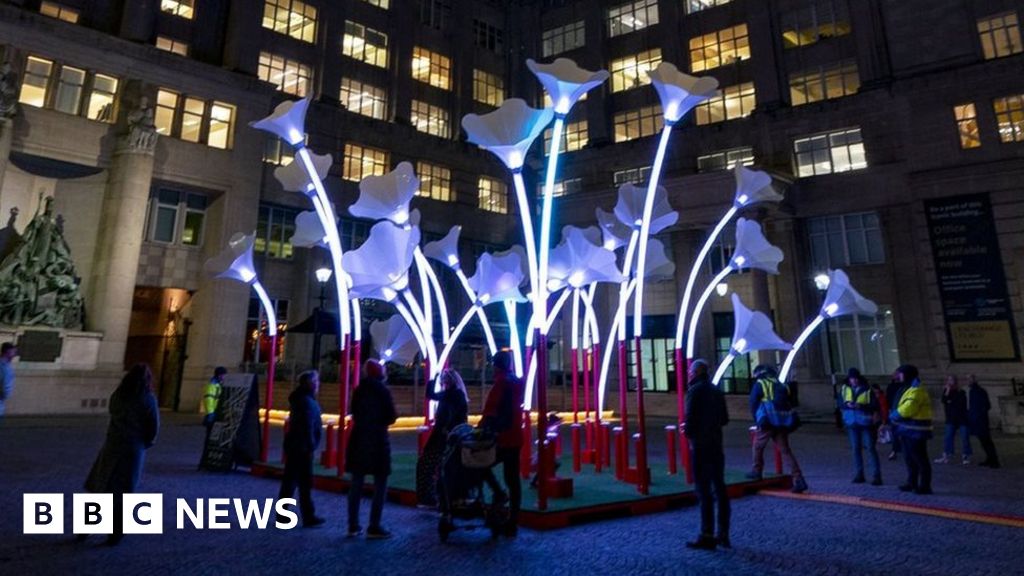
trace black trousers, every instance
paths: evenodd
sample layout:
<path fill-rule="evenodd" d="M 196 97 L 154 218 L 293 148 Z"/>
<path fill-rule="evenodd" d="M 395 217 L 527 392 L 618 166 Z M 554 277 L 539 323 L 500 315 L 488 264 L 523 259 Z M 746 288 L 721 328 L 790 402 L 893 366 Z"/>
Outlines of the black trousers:
<path fill-rule="evenodd" d="M 901 440 L 907 471 L 907 484 L 915 489 L 931 490 L 932 471 L 931 464 L 927 451 L 927 440 L 902 435 Z"/>
<path fill-rule="evenodd" d="M 508 490 L 510 513 L 509 521 L 513 524 L 517 522 L 522 500 L 522 488 L 520 472 L 520 458 L 521 448 L 497 448 L 496 461 L 502 465 L 504 483 Z M 493 473 L 493 469 L 489 469 L 483 478 L 495 494 L 503 491 L 497 481 Z"/>
<path fill-rule="evenodd" d="M 724 477 L 724 454 L 721 446 L 707 446 L 696 443 L 691 443 L 695 489 L 700 504 L 701 520 L 701 536 L 711 537 L 715 535 L 715 506 L 717 502 L 718 524 L 717 536 L 728 539 L 731 513 L 731 507 Z"/>
<path fill-rule="evenodd" d="M 985 462 L 991 465 L 999 466 L 999 460 L 990 431 L 986 430 L 983 434 L 976 434 L 980 444 L 985 453 Z"/>
<path fill-rule="evenodd" d="M 424 505 L 436 505 L 438 496 L 437 485 L 439 472 L 443 458 L 445 446 L 443 437 L 437 440 L 431 437 L 425 446 L 423 452 L 417 462 L 416 477 L 416 483 L 417 503 Z"/>
<path fill-rule="evenodd" d="M 311 494 L 313 477 L 313 452 L 305 452 L 289 451 L 286 456 L 285 467 L 278 499 L 292 497 L 297 486 L 299 493 L 299 505 L 302 516 L 304 522 L 312 519 L 315 515 L 315 509 Z"/>

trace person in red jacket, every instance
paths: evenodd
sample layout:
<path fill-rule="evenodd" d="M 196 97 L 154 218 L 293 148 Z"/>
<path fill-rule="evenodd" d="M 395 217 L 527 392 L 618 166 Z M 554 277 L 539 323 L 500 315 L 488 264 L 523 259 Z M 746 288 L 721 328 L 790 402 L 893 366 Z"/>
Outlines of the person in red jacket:
<path fill-rule="evenodd" d="M 521 380 L 515 376 L 513 369 L 513 360 L 511 354 L 505 351 L 500 351 L 493 358 L 494 376 L 494 384 L 486 399 L 481 423 L 481 427 L 489 429 L 497 434 L 497 462 L 502 465 L 504 482 L 508 490 L 507 497 L 492 474 L 488 474 L 485 479 L 495 494 L 496 500 L 509 499 L 510 511 L 509 519 L 505 532 L 507 536 L 514 537 L 517 532 L 517 523 L 522 497 L 520 470 L 520 454 L 523 443 L 522 429 L 523 417 L 524 386 Z"/>

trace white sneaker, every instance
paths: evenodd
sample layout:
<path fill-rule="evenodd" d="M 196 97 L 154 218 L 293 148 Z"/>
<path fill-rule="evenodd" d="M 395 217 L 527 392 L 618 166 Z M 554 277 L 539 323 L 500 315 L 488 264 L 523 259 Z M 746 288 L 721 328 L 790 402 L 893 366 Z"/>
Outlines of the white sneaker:
<path fill-rule="evenodd" d="M 967 456 L 963 456 L 961 464 L 964 466 L 969 466 L 971 463 L 971 458 Z"/>
<path fill-rule="evenodd" d="M 942 457 L 934 459 L 933 462 L 937 464 L 948 464 L 949 460 L 948 455 L 944 454 Z"/>

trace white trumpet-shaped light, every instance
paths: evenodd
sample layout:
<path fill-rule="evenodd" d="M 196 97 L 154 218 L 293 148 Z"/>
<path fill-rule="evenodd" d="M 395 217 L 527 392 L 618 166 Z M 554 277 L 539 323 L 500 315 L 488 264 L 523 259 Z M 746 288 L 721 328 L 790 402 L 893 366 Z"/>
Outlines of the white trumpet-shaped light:
<path fill-rule="evenodd" d="M 736 242 L 734 252 L 729 264 L 730 267 L 736 270 L 743 268 L 756 268 L 772 274 L 778 274 L 778 266 L 784 258 L 782 250 L 770 243 L 763 234 L 761 226 L 755 221 L 742 218 L 738 218 L 736 228 Z"/>
<path fill-rule="evenodd" d="M 647 190 L 629 183 L 620 186 L 618 190 L 618 200 L 614 208 L 615 215 L 622 223 L 634 229 L 639 229 L 643 223 L 645 205 Z M 649 234 L 655 234 L 676 223 L 678 219 L 678 213 L 672 209 L 667 200 L 667 190 L 659 185 L 655 193 L 653 209 L 651 216 Z"/>
<path fill-rule="evenodd" d="M 614 213 L 607 212 L 600 208 L 596 208 L 595 212 L 602 235 L 602 244 L 606 249 L 615 250 L 628 244 L 632 232 L 631 228 L 622 223 Z"/>
<path fill-rule="evenodd" d="M 452 269 L 459 269 L 460 263 L 458 252 L 458 243 L 461 230 L 461 226 L 457 225 L 451 228 L 447 235 L 439 240 L 427 243 L 423 248 L 423 254 L 427 257 L 441 262 L 443 265 Z"/>
<path fill-rule="evenodd" d="M 733 307 L 735 323 L 731 349 L 739 355 L 761 350 L 788 350 L 793 346 L 780 338 L 775 332 L 771 321 L 764 313 L 748 309 L 742 302 L 739 296 L 735 293 L 731 295 Z"/>
<path fill-rule="evenodd" d="M 230 239 L 227 247 L 216 256 L 208 260 L 204 266 L 204 270 L 213 277 L 231 279 L 250 284 L 256 280 L 256 274 L 253 262 L 253 251 L 255 240 L 255 234 L 236 233 Z"/>
<path fill-rule="evenodd" d="M 400 226 L 408 225 L 410 218 L 409 204 L 419 186 L 420 181 L 417 177 L 411 163 L 402 161 L 395 169 L 382 176 L 366 176 L 359 184 L 360 194 L 357 202 L 349 207 L 349 211 L 353 216 L 375 220 L 387 219 Z"/>
<path fill-rule="evenodd" d="M 738 208 L 749 206 L 761 202 L 777 202 L 782 200 L 783 196 L 772 187 L 772 178 L 768 173 L 749 169 L 741 165 L 737 164 L 734 170 L 736 185 L 736 190 L 734 198 L 734 206 Z"/>
<path fill-rule="evenodd" d="M 595 282 L 621 282 L 625 278 L 618 269 L 615 253 L 595 242 L 594 232 L 600 233 L 595 228 L 583 229 L 573 226 L 567 226 L 562 230 L 563 241 L 551 251 L 549 263 L 549 290 L 555 291 L 567 286 L 576 289 Z"/>
<path fill-rule="evenodd" d="M 349 292 L 351 298 L 370 298 L 391 301 L 397 296 L 396 292 L 403 290 L 408 286 L 408 272 L 414 257 L 414 252 L 420 238 L 420 231 L 414 227 L 400 228 L 387 221 L 377 223 L 371 228 L 368 239 L 358 248 L 344 254 L 342 266 L 350 281 Z"/>
<path fill-rule="evenodd" d="M 494 259 L 503 260 L 513 255 L 520 267 L 521 283 L 525 284 L 529 275 L 527 250 L 522 246 L 517 244 L 512 246 L 507 250 L 495 252 L 492 255 Z"/>
<path fill-rule="evenodd" d="M 326 247 L 326 233 L 318 216 L 315 211 L 304 211 L 296 215 L 294 231 L 290 241 L 293 246 L 305 248 L 318 247 Z"/>
<path fill-rule="evenodd" d="M 312 197 L 316 195 L 315 189 L 310 183 L 307 171 L 301 161 L 293 161 L 287 165 L 275 168 L 273 174 L 285 191 L 301 193 Z M 310 152 L 310 158 L 318 176 L 322 180 L 326 177 L 333 162 L 333 157 L 329 154 L 320 155 Z"/>
<path fill-rule="evenodd" d="M 670 63 L 663 62 L 652 70 L 646 72 L 660 98 L 665 119 L 669 123 L 675 123 L 689 112 L 694 107 L 704 101 L 716 95 L 718 88 L 718 81 L 712 77 L 696 77 L 680 72 L 676 66 Z"/>
<path fill-rule="evenodd" d="M 528 149 L 551 121 L 554 113 L 549 109 L 534 109 L 521 99 L 506 99 L 497 110 L 483 115 L 469 114 L 462 119 L 462 126 L 467 134 L 468 141 L 495 154 L 511 171 L 516 172 L 522 168 Z"/>
<path fill-rule="evenodd" d="M 669 257 L 667 248 L 659 239 L 650 239 L 646 256 L 646 261 L 644 274 L 647 281 L 652 282 L 660 282 L 674 279 L 675 275 L 675 265 Z"/>
<path fill-rule="evenodd" d="M 850 284 L 849 278 L 843 270 L 836 269 L 829 273 L 830 282 L 820 313 L 824 316 L 831 318 L 846 315 L 857 315 L 874 316 L 879 309 L 875 303 L 859 294 Z"/>
<path fill-rule="evenodd" d="M 258 121 L 249 123 L 251 127 L 271 133 L 293 146 L 297 146 L 305 141 L 304 122 L 310 101 L 307 97 L 303 99 L 283 102 L 276 106 L 273 113 L 269 116 Z"/>
<path fill-rule="evenodd" d="M 573 61 L 567 58 L 559 58 L 549 64 L 540 64 L 531 59 L 527 59 L 526 63 L 528 68 L 535 74 L 552 100 L 554 112 L 561 116 L 568 114 L 574 104 L 590 90 L 598 86 L 610 77 L 606 70 L 591 71 L 581 68 Z"/>
<path fill-rule="evenodd" d="M 398 315 L 394 315 L 383 321 L 375 321 L 369 325 L 369 331 L 375 348 L 381 361 L 390 361 L 402 364 L 408 364 L 412 362 L 419 351 L 419 346 L 415 336 L 405 321 Z"/>
<path fill-rule="evenodd" d="M 525 300 L 519 288 L 524 279 L 523 266 L 520 254 L 513 252 L 508 252 L 503 255 L 482 254 L 477 262 L 475 273 L 468 279 L 468 283 L 478 298 L 478 305 L 484 306 L 489 304 L 507 301 L 514 301 L 521 302 Z"/>

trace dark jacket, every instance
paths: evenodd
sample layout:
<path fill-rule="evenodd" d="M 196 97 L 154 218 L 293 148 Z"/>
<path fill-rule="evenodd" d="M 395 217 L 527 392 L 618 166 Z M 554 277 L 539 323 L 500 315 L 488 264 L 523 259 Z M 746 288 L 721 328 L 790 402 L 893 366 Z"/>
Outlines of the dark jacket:
<path fill-rule="evenodd" d="M 310 389 L 297 388 L 289 397 L 290 412 L 289 421 L 289 428 L 284 441 L 285 452 L 307 454 L 314 452 L 320 446 L 322 429 L 321 409 Z"/>
<path fill-rule="evenodd" d="M 454 387 L 449 388 L 439 393 L 430 392 L 428 387 L 428 398 L 438 402 L 435 413 L 433 429 L 428 442 L 444 445 L 448 435 L 456 426 L 467 423 L 468 417 L 468 403 L 462 391 Z"/>
<path fill-rule="evenodd" d="M 520 448 L 524 442 L 522 436 L 524 388 L 522 381 L 512 375 L 501 372 L 495 372 L 495 384 L 487 396 L 483 413 L 482 426 L 489 427 L 498 433 L 497 443 L 500 448 Z"/>
<path fill-rule="evenodd" d="M 118 494 L 135 492 L 141 479 L 145 451 L 154 445 L 159 429 L 159 411 L 156 398 L 148 389 L 141 393 L 132 390 L 123 383 L 111 396 L 109 404 L 110 419 L 104 444 L 95 460 L 85 484 L 86 490 L 95 493 L 111 493 Z"/>
<path fill-rule="evenodd" d="M 944 388 L 941 400 L 944 409 L 945 419 L 945 423 L 949 425 L 960 426 L 967 425 L 967 395 L 965 391 L 959 389 L 951 393 Z"/>
<path fill-rule="evenodd" d="M 388 427 L 398 419 L 391 393 L 382 379 L 364 378 L 353 392 L 351 406 L 352 428 L 347 449 L 347 469 L 354 474 L 387 475 L 391 473 L 391 456 Z"/>
<path fill-rule="evenodd" d="M 686 418 L 684 431 L 687 438 L 696 446 L 721 450 L 723 442 L 722 428 L 730 422 L 724 394 L 719 388 L 711 383 L 706 375 L 695 379 L 690 385 L 686 395 Z"/>
<path fill-rule="evenodd" d="M 976 435 L 984 435 L 988 433 L 990 428 L 989 416 L 988 414 L 991 408 L 990 400 L 986 390 L 976 383 L 974 383 L 968 386 L 967 395 L 967 423 L 970 433 Z"/>

